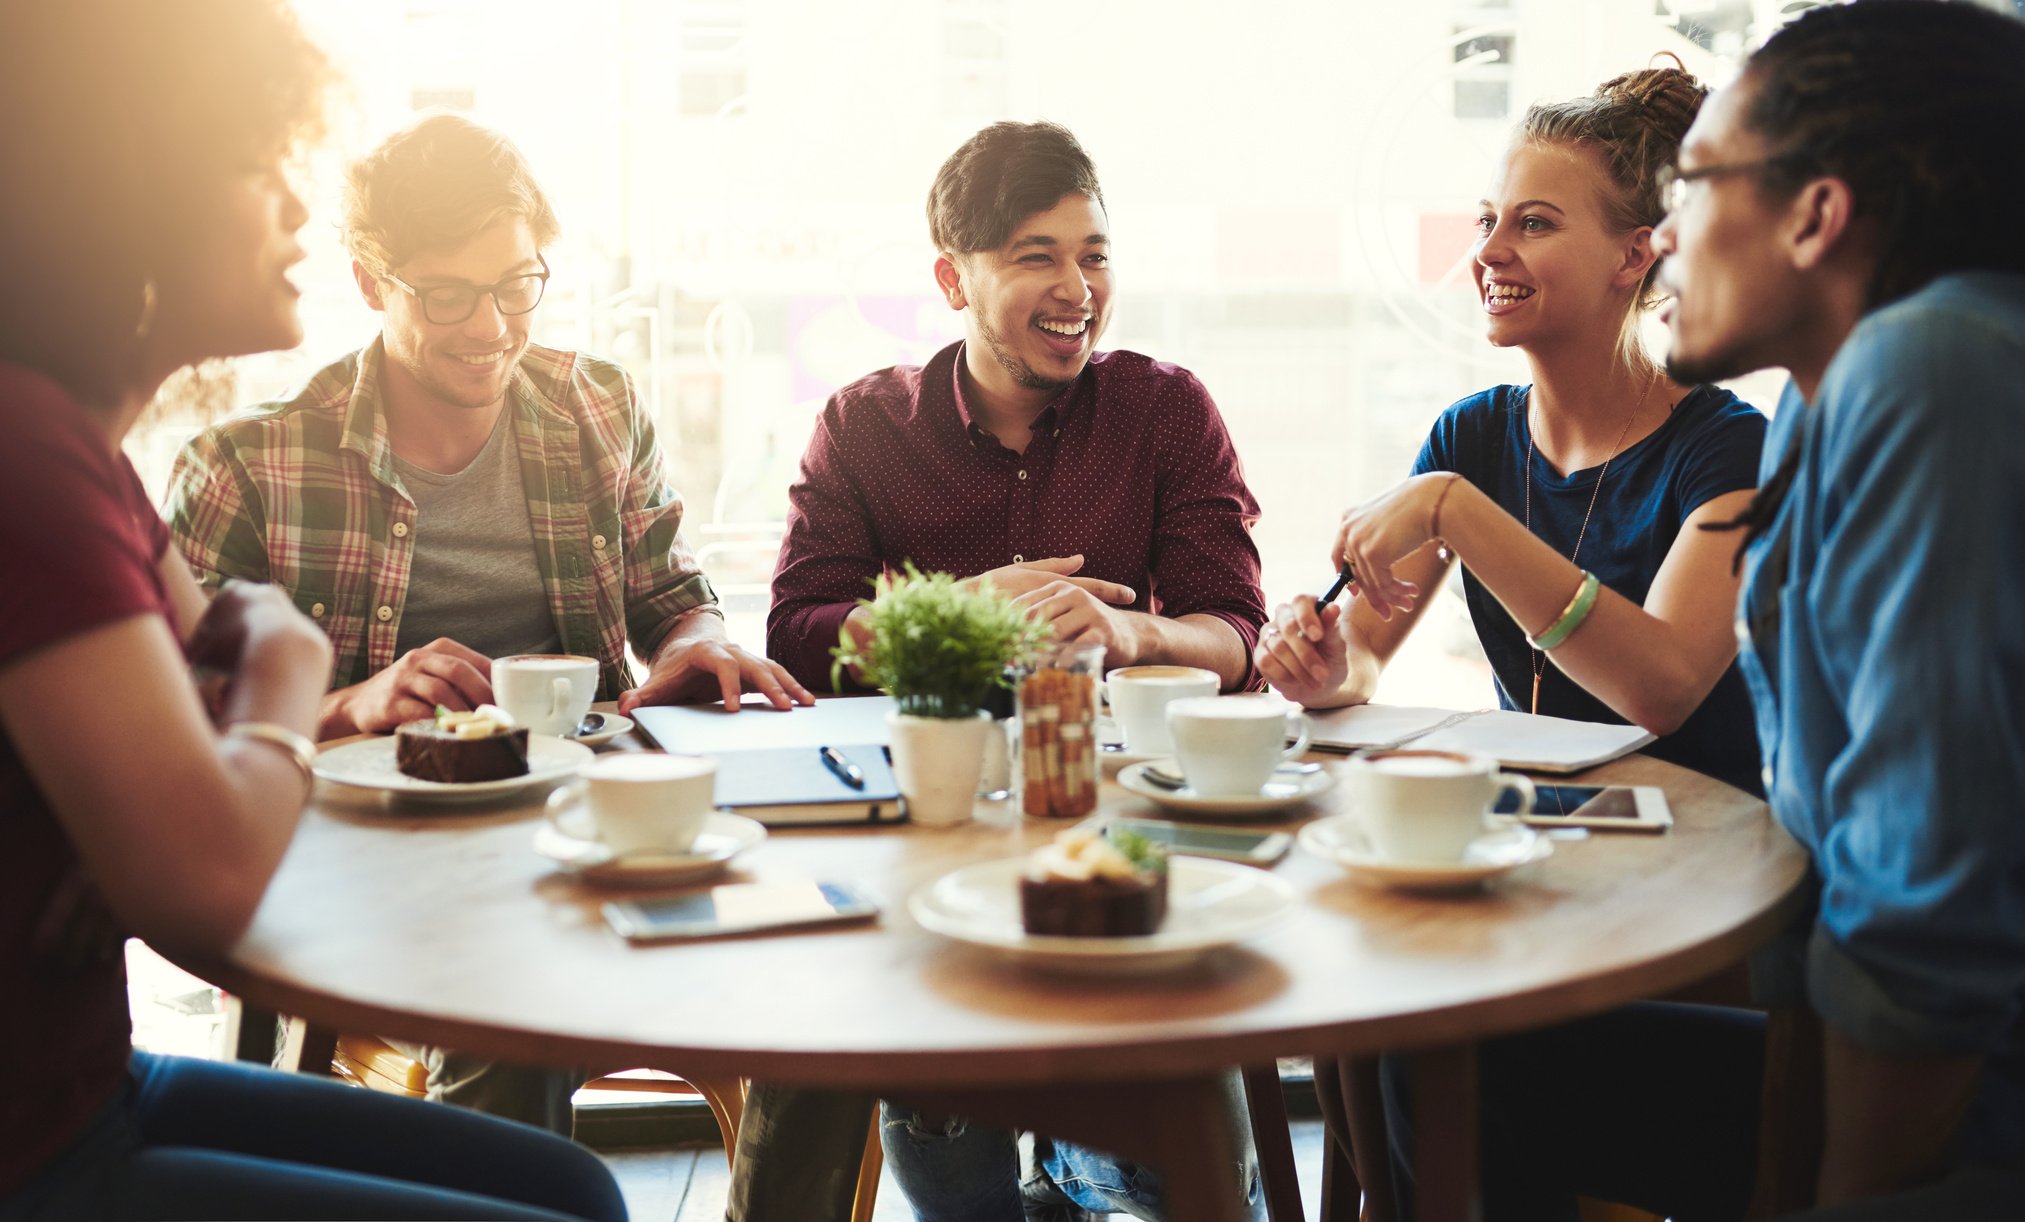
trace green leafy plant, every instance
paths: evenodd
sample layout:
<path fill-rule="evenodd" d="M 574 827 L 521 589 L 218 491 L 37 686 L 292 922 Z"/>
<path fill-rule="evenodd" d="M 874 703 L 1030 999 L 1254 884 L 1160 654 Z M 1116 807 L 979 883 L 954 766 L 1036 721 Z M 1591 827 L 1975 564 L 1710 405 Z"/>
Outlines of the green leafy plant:
<path fill-rule="evenodd" d="M 870 608 L 869 634 L 862 644 L 853 645 L 848 635 L 833 650 L 832 682 L 840 687 L 844 667 L 856 667 L 868 682 L 890 693 L 902 714 L 953 719 L 973 717 L 992 688 L 1012 685 L 1009 669 L 1029 661 L 1047 634 L 1044 626 L 1030 621 L 1010 597 L 988 585 L 975 588 L 944 572 L 923 574 L 909 562 L 902 576 L 883 575 L 874 581 L 874 597 L 858 604 Z"/>

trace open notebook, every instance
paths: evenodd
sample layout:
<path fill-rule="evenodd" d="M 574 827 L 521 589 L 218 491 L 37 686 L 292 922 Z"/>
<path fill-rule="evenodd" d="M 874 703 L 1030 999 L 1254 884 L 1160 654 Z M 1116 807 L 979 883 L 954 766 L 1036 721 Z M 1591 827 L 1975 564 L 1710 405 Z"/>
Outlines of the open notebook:
<path fill-rule="evenodd" d="M 1600 765 L 1655 742 L 1655 736 L 1637 726 L 1594 723 L 1494 709 L 1473 711 L 1368 704 L 1339 709 L 1311 711 L 1314 749 L 1345 752 L 1410 745 L 1417 749 L 1465 752 L 1495 757 L 1506 767 L 1552 773 L 1569 773 Z"/>
<path fill-rule="evenodd" d="M 904 817 L 904 809 L 883 748 L 889 737 L 884 715 L 894 707 L 890 698 L 874 696 L 824 701 L 782 712 L 749 695 L 737 714 L 727 713 L 720 704 L 640 707 L 632 715 L 644 733 L 666 751 L 714 757 L 718 764 L 715 798 L 719 806 L 771 826 L 894 822 Z M 860 769 L 866 781 L 863 790 L 850 787 L 824 765 L 817 751 L 822 746 L 834 747 Z"/>

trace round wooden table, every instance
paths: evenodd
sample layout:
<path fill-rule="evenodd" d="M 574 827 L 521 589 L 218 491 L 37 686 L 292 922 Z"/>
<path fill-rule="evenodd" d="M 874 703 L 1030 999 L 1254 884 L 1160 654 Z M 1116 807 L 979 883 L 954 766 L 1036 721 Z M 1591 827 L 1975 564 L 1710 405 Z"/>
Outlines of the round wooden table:
<path fill-rule="evenodd" d="M 532 1063 L 660 1067 L 678 1072 L 874 1090 L 920 1105 L 1036 1128 L 1136 1156 L 1168 1173 L 1175 1219 L 1234 1219 L 1217 1116 L 1217 1071 L 1289 1055 L 1431 1050 L 1467 1070 L 1474 1041 L 1666 992 L 1732 965 L 1775 930 L 1805 873 L 1806 857 L 1756 799 L 1693 772 L 1637 756 L 1581 778 L 1664 787 L 1677 822 L 1669 834 L 1603 834 L 1556 844 L 1553 856 L 1474 894 L 1423 897 L 1368 889 L 1298 847 L 1274 869 L 1298 894 L 1294 913 L 1264 934 L 1169 976 L 1111 978 L 1051 976 L 925 932 L 907 914 L 908 894 L 957 866 L 1026 852 L 1062 825 L 1023 819 L 1010 803 L 979 803 L 979 820 L 960 829 L 779 829 L 739 862 L 735 878 L 826 878 L 857 884 L 885 909 L 876 925 L 696 943 L 631 946 L 605 928 L 598 906 L 612 895 L 577 883 L 532 850 L 541 794 L 485 808 L 391 804 L 376 794 L 321 785 L 249 931 L 225 961 L 193 966 L 251 1003 L 342 1029 L 400 1036 Z M 1462 1188 L 1423 1201 L 1423 1216 L 1468 1216 L 1474 1196 L 1474 1142 L 1459 1151 L 1423 1149 L 1423 1161 Z M 1342 786 L 1290 817 L 1252 826 L 1289 828 L 1344 805 Z M 1103 802 L 1123 815 L 1159 817 L 1159 808 L 1107 783 Z"/>

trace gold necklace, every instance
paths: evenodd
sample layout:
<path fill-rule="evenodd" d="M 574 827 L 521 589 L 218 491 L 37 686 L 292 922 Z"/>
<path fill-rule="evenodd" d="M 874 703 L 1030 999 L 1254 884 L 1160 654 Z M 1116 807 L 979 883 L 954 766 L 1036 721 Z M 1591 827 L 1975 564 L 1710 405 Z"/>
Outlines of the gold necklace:
<path fill-rule="evenodd" d="M 1570 556 L 1571 563 L 1576 563 L 1592 515 L 1600 496 L 1600 489 L 1611 463 L 1619 452 L 1631 426 L 1658 380 L 1660 371 L 1655 368 L 1647 384 L 1624 423 L 1610 453 L 1602 465 Z M 1531 399 L 1529 390 L 1527 416 L 1528 444 L 1525 478 L 1524 525 L 1530 534 L 1530 510 L 1533 479 L 1531 472 L 1535 451 L 1534 429 L 1531 423 Z M 1540 692 L 1547 658 L 1543 651 L 1534 650 L 1531 667 L 1533 676 L 1531 712 L 1538 715 Z"/>

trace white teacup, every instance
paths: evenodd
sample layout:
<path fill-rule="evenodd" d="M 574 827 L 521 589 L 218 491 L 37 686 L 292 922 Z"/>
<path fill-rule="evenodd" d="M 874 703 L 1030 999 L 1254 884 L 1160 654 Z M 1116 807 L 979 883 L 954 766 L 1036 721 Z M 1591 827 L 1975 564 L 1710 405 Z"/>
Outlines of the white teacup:
<path fill-rule="evenodd" d="M 1297 707 L 1272 697 L 1237 695 L 1183 698 L 1167 704 L 1165 714 L 1176 757 L 1191 791 L 1204 797 L 1252 797 L 1260 795 L 1278 765 L 1306 750 L 1311 736 L 1311 722 Z M 1292 720 L 1299 720 L 1294 744 L 1285 746 Z"/>
<path fill-rule="evenodd" d="M 1221 686 L 1220 677 L 1208 670 L 1174 665 L 1142 665 L 1114 669 L 1106 675 L 1105 688 L 1112 716 L 1123 735 L 1125 749 L 1135 754 L 1165 755 L 1175 750 L 1165 717 L 1168 704 L 1182 698 L 1216 696 Z"/>
<path fill-rule="evenodd" d="M 635 852 L 683 853 L 689 851 L 714 807 L 715 761 L 704 757 L 638 752 L 604 755 L 587 766 L 573 784 L 560 791 L 547 807 L 547 817 L 558 829 L 575 838 L 594 838 L 617 855 Z M 586 818 L 564 818 L 559 811 L 575 806 L 567 798 L 580 795 Z"/>
<path fill-rule="evenodd" d="M 516 655 L 493 660 L 490 672 L 495 704 L 503 708 L 532 733 L 571 737 L 589 709 L 596 693 L 600 668 L 596 659 L 578 655 Z"/>
<path fill-rule="evenodd" d="M 1479 755 L 1426 750 L 1401 750 L 1364 754 L 1351 760 L 1346 768 L 1356 816 L 1378 856 L 1408 862 L 1452 862 L 1461 860 L 1470 844 L 1485 831 L 1484 817 L 1505 791 L 1518 793 L 1521 813 L 1531 812 L 1535 795 L 1531 781 L 1524 776 L 1500 771 L 1497 760 Z"/>

